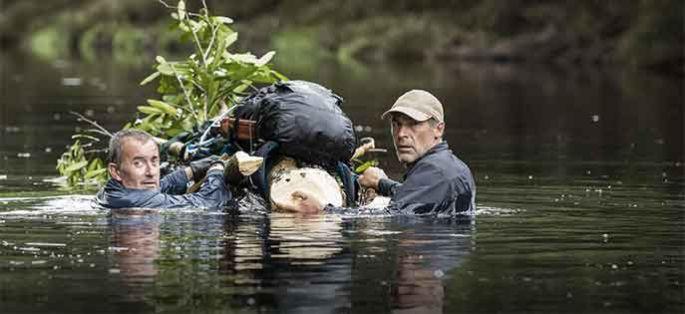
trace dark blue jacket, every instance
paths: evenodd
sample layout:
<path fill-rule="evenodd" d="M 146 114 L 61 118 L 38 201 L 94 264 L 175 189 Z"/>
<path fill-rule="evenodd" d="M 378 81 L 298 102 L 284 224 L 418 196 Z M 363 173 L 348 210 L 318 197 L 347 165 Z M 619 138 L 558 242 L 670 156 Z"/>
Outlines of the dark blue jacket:
<path fill-rule="evenodd" d="M 227 206 L 232 197 L 224 181 L 223 172 L 219 170 L 212 170 L 207 173 L 207 179 L 197 192 L 185 194 L 188 182 L 184 169 L 179 169 L 164 177 L 160 182 L 160 190 L 130 189 L 125 187 L 118 181 L 110 179 L 96 197 L 96 201 L 100 206 L 111 209 L 124 208 L 218 208 Z"/>
<path fill-rule="evenodd" d="M 468 166 L 454 155 L 444 140 L 432 148 L 423 156 L 410 166 L 403 179 L 402 183 L 387 179 L 380 179 L 379 184 L 379 195 L 391 197 L 390 205 L 386 208 L 380 209 L 348 208 L 337 208 L 330 206 L 326 206 L 325 210 L 330 212 L 357 213 L 406 214 L 427 214 L 454 215 L 461 214 L 472 215 L 475 209 L 475 199 L 476 191 L 474 179 Z"/>

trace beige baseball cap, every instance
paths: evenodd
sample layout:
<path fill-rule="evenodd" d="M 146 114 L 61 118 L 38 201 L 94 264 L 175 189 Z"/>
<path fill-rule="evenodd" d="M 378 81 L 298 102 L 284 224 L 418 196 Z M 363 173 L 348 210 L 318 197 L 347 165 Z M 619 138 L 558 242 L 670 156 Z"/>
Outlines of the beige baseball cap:
<path fill-rule="evenodd" d="M 382 114 L 381 118 L 384 119 L 394 112 L 402 113 L 417 121 L 422 122 L 434 117 L 438 122 L 444 122 L 444 116 L 443 107 L 440 101 L 430 93 L 424 90 L 413 89 L 407 92 L 398 98 L 390 109 Z"/>

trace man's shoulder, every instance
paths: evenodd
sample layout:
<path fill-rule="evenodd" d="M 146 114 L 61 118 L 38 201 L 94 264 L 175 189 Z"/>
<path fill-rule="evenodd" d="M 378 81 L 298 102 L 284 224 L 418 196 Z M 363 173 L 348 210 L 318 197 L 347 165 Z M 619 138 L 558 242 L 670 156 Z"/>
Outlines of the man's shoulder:
<path fill-rule="evenodd" d="M 417 164 L 418 168 L 421 169 L 420 172 L 431 173 L 438 175 L 441 180 L 465 180 L 463 179 L 471 180 L 472 175 L 468 165 L 451 152 L 449 149 L 444 149 L 428 155 L 421 159 Z"/>
<path fill-rule="evenodd" d="M 427 167 L 439 169 L 456 169 L 469 168 L 466 164 L 449 150 L 442 150 L 436 152 L 432 154 L 427 155 L 418 162 L 417 165 L 421 165 L 423 167 Z"/>
<path fill-rule="evenodd" d="M 109 179 L 105 185 L 98 191 L 95 197 L 95 200 L 98 205 L 107 208 L 116 208 L 121 198 L 124 193 L 124 187 L 119 183 L 112 179 Z"/>

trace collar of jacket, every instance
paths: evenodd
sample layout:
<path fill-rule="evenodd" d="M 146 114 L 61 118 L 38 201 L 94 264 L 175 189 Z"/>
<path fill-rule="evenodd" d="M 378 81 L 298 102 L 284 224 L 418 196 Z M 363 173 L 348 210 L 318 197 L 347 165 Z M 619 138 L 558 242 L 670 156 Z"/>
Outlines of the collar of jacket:
<path fill-rule="evenodd" d="M 117 192 L 126 193 L 132 191 L 145 191 L 149 189 L 136 189 L 124 187 L 122 183 L 113 179 L 109 179 L 105 186 L 105 188 L 106 192 L 111 193 Z M 159 186 L 157 189 L 150 190 L 153 191 L 160 191 L 160 190 Z"/>
<path fill-rule="evenodd" d="M 413 163 L 409 164 L 407 164 L 407 171 L 406 173 L 409 173 L 413 167 L 417 164 L 423 159 L 428 156 L 445 150 L 449 150 L 449 146 L 445 140 L 442 140 L 442 141 L 434 146 L 430 149 L 422 156 Z M 406 174 L 405 175 L 406 178 Z"/>

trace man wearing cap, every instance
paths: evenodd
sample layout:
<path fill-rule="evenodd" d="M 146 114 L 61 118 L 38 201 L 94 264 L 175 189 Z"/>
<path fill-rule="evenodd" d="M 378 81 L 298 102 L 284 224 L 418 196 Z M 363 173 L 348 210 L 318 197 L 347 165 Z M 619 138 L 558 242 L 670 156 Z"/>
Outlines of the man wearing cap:
<path fill-rule="evenodd" d="M 391 198 L 390 205 L 382 210 L 383 213 L 396 214 L 463 214 L 472 215 L 475 209 L 475 197 L 476 191 L 473 177 L 467 165 L 455 156 L 442 138 L 445 128 L 443 107 L 439 100 L 427 91 L 421 90 L 412 90 L 399 97 L 390 110 L 383 113 L 382 118 L 389 118 L 397 157 L 407 170 L 401 183 L 388 178 L 381 169 L 373 167 L 366 170 L 357 180 L 362 187 L 372 188 L 380 194 Z M 328 205 L 319 204 L 315 198 L 300 192 L 294 192 L 292 197 L 298 207 L 296 211 L 317 212 L 322 208 L 328 212 L 365 212 L 366 209 L 338 208 Z"/>

